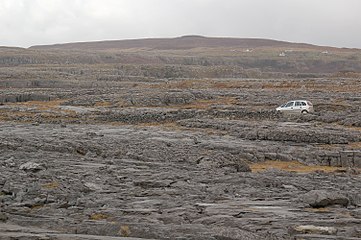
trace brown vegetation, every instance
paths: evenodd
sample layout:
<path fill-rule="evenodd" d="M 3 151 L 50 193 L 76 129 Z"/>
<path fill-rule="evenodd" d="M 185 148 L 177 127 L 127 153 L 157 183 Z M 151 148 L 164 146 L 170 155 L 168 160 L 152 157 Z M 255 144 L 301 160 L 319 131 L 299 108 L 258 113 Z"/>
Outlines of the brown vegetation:
<path fill-rule="evenodd" d="M 334 167 L 326 166 L 309 166 L 295 161 L 289 162 L 291 161 L 266 161 L 264 162 L 251 164 L 250 166 L 252 170 L 252 172 L 260 172 L 272 169 L 274 169 L 292 172 L 303 173 L 309 173 L 318 171 L 329 172 L 333 172 L 341 170 L 345 170 L 345 168 Z"/>

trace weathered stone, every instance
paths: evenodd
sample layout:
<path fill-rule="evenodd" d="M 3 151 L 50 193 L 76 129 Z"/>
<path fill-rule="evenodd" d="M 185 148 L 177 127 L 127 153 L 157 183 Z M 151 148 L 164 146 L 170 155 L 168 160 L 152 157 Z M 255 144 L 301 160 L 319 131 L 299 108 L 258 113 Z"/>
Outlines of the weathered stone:
<path fill-rule="evenodd" d="M 1 212 L 0 213 L 0 222 L 6 222 L 8 219 L 7 215 L 5 213 Z"/>
<path fill-rule="evenodd" d="M 134 182 L 135 187 L 136 186 L 139 186 L 146 189 L 149 188 L 161 188 L 170 187 L 170 186 L 173 181 L 166 180 L 162 181 L 149 181 L 140 180 Z"/>
<path fill-rule="evenodd" d="M 4 161 L 5 165 L 8 167 L 15 167 L 16 166 L 15 159 L 16 158 L 12 157 Z"/>
<path fill-rule="evenodd" d="M 90 191 L 98 191 L 102 189 L 103 188 L 99 185 L 94 183 L 89 182 L 85 182 L 87 183 L 84 183 L 85 188 Z"/>
<path fill-rule="evenodd" d="M 343 167 L 353 167 L 354 165 L 354 152 L 352 151 L 342 151 L 341 153 L 340 151 L 340 155 L 341 165 Z"/>
<path fill-rule="evenodd" d="M 359 168 L 361 168 L 361 151 L 354 151 L 354 158 L 353 163 L 354 161 L 354 167 Z"/>
<path fill-rule="evenodd" d="M 349 192 L 348 197 L 350 201 L 350 204 L 358 207 L 361 207 L 361 193 L 357 193 L 354 192 L 350 193 Z"/>
<path fill-rule="evenodd" d="M 347 206 L 349 203 L 349 199 L 345 196 L 339 193 L 322 190 L 313 190 L 301 196 L 301 201 L 315 208 L 325 207 L 335 205 Z"/>
<path fill-rule="evenodd" d="M 21 165 L 20 165 L 19 169 L 21 170 L 35 172 L 39 171 L 44 169 L 42 165 L 37 163 L 32 162 L 29 162 L 25 163 Z"/>
<path fill-rule="evenodd" d="M 228 168 L 232 169 L 237 172 L 250 172 L 251 170 L 248 164 L 237 156 L 224 152 L 219 152 L 214 155 L 210 156 L 203 156 L 199 158 L 198 157 L 197 163 L 198 165 L 211 168 Z"/>
<path fill-rule="evenodd" d="M 301 225 L 293 227 L 292 231 L 297 232 L 295 233 L 310 234 L 322 234 L 333 235 L 337 234 L 337 229 L 333 227 L 318 226 L 310 225 Z"/>

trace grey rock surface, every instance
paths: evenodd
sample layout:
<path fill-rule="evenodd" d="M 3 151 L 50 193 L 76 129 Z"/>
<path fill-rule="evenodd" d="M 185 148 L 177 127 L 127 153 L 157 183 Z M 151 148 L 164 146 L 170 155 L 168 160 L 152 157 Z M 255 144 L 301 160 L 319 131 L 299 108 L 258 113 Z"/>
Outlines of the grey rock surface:
<path fill-rule="evenodd" d="M 280 155 L 281 144 L 275 143 L 256 142 L 230 135 L 212 135 L 199 131 L 180 131 L 155 127 L 68 124 L 66 128 L 55 124 L 43 124 L 39 125 L 8 123 L 1 124 L 0 135 L 1 161 L 11 160 L 17 167 L 29 162 L 49 166 L 39 171 L 25 171 L 7 164 L 1 164 L 0 199 L 3 212 L 8 218 L 6 223 L 35 228 L 49 229 L 59 235 L 45 234 L 51 239 L 82 239 L 83 235 L 96 239 L 106 239 L 110 237 L 131 237 L 149 239 L 287 239 L 296 236 L 312 236 L 312 234 L 288 231 L 294 226 L 311 225 L 322 227 L 333 227 L 338 231 L 330 236 L 353 237 L 360 223 L 361 215 L 358 211 L 359 201 L 357 192 L 361 190 L 360 176 L 342 172 L 337 173 L 317 172 L 306 174 L 276 170 L 249 172 L 252 161 L 259 162 L 262 154 L 263 158 Z M 6 236 L 39 237 L 43 233 L 7 233 Z M 310 205 L 314 207 L 333 207 L 322 213 L 308 209 Z M 292 152 L 286 152 L 283 146 L 283 154 L 292 156 Z M 305 146 L 288 146 L 294 150 Z M 344 195 L 337 192 L 351 193 Z"/>
<path fill-rule="evenodd" d="M 361 95 L 359 78 L 342 78 L 326 75 L 292 79 L 292 75 L 241 69 L 232 62 L 230 66 L 170 66 L 121 64 L 97 65 L 99 54 L 86 56 L 89 65 L 70 63 L 48 66 L 24 65 L 20 67 L 2 66 L 0 70 L 0 220 L 0 239 L 179 239 L 202 240 L 271 239 L 360 239 L 361 210 L 360 190 Z M 316 112 L 312 114 L 283 114 L 273 110 L 281 104 L 296 97 L 313 101 Z M 256 74 L 266 74 L 267 78 L 246 78 L 250 72 Z M 190 76 L 202 79 L 183 79 L 185 71 Z M 211 78 L 212 74 L 218 74 L 219 79 Z M 194 61 L 187 56 L 186 61 Z M 74 61 L 73 55 L 68 59 Z"/>
<path fill-rule="evenodd" d="M 42 170 L 44 168 L 41 165 L 33 162 L 27 162 L 25 163 L 21 165 L 20 165 L 19 169 L 21 170 L 35 172 Z"/>
<path fill-rule="evenodd" d="M 344 195 L 336 192 L 321 190 L 311 190 L 311 191 L 301 196 L 302 201 L 307 204 L 308 204 L 312 207 L 313 207 L 317 208 L 330 206 L 335 205 L 340 205 L 346 207 L 349 203 L 349 199 Z"/>

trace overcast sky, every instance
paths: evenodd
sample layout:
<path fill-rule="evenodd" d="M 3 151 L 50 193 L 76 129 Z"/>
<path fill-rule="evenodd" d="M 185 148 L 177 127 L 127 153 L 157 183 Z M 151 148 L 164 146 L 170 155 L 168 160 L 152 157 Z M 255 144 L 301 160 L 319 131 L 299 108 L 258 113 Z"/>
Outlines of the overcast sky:
<path fill-rule="evenodd" d="M 157 37 L 175 37 L 185 35 L 198 35 L 223 37 L 266 38 L 296 42 L 300 42 L 341 47 L 352 47 L 361 48 L 361 0 L 0 0 L 0 46 L 15 46 L 28 47 L 32 45 L 101 40 L 127 39 Z"/>

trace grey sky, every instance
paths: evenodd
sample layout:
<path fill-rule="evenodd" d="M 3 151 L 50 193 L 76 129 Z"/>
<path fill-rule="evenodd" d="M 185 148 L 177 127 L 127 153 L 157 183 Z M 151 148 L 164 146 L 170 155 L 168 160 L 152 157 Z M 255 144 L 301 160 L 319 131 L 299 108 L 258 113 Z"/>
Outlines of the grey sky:
<path fill-rule="evenodd" d="M 191 35 L 268 38 L 296 42 L 301 42 L 342 47 L 354 47 L 361 48 L 361 0 L 356 0 L 0 0 L 0 45 L 28 47 L 32 45 L 84 41 L 157 37 L 175 37 L 185 35 Z"/>

